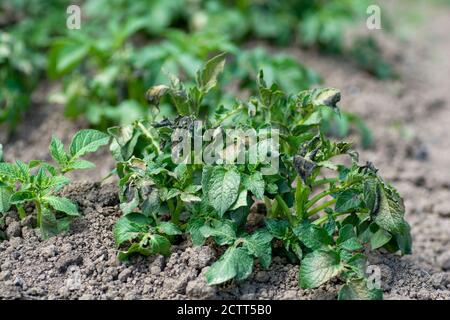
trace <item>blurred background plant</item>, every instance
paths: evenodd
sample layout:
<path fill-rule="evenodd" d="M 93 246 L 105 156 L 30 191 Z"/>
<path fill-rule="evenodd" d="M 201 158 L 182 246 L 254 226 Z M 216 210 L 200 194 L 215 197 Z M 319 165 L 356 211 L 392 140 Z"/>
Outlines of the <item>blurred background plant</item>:
<path fill-rule="evenodd" d="M 293 93 L 320 84 L 321 78 L 317 73 L 300 63 L 296 57 L 283 53 L 271 54 L 266 47 L 288 47 L 297 46 L 351 57 L 371 74 L 384 79 L 393 76 L 391 66 L 383 60 L 375 40 L 363 37 L 353 46 L 345 47 L 345 30 L 365 20 L 368 0 L 289 0 L 285 1 L 267 0 L 140 0 L 136 1 L 114 0 L 91 0 L 79 1 L 82 16 L 81 29 L 70 30 L 66 28 L 66 8 L 73 2 L 60 0 L 43 3 L 18 0 L 4 0 L 0 5 L 0 24 L 3 30 L 0 40 L 0 122 L 7 122 L 11 133 L 30 104 L 30 97 L 37 85 L 46 80 L 45 70 L 50 80 L 58 80 L 62 84 L 50 95 L 50 101 L 64 105 L 65 115 L 71 118 L 84 118 L 92 126 L 103 130 L 112 125 L 123 125 L 140 118 L 153 119 L 152 114 L 145 101 L 144 92 L 149 86 L 167 82 L 167 74 L 178 74 L 185 82 L 194 81 L 195 72 L 207 58 L 219 52 L 227 52 L 229 57 L 228 67 L 220 87 L 232 88 L 244 95 L 255 94 L 254 80 L 259 70 L 263 70 L 268 83 L 276 82 L 282 90 Z M 344 113 L 339 117 L 332 113 L 323 115 L 324 128 L 329 128 L 328 132 L 346 136 L 353 127 L 361 131 L 364 146 L 369 146 L 371 141 L 370 131 L 356 115 Z M 205 108 L 231 103 L 229 93 L 216 91 L 205 102 Z M 159 116 L 171 117 L 171 111 L 165 109 Z"/>

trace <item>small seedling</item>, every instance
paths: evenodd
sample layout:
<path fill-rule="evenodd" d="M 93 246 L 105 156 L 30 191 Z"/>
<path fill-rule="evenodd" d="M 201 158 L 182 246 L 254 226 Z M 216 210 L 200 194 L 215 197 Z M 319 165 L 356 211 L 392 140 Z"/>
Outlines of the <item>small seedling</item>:
<path fill-rule="evenodd" d="M 5 162 L 0 162 L 0 213 L 5 213 L 10 210 L 11 206 L 15 206 L 20 218 L 24 219 L 27 214 L 25 207 L 29 204 L 34 204 L 36 212 L 37 225 L 43 236 L 45 238 L 63 231 L 67 230 L 72 219 L 79 216 L 77 205 L 67 198 L 58 196 L 58 192 L 65 186 L 70 183 L 70 179 L 63 175 L 69 172 L 81 169 L 90 169 L 96 167 L 93 163 L 79 158 L 89 153 L 94 152 L 100 147 L 109 143 L 109 136 L 101 132 L 87 129 L 79 131 L 73 138 L 67 152 L 59 138 L 53 137 L 49 148 L 50 154 L 56 163 L 56 167 L 42 160 L 33 160 L 28 163 L 17 160 L 13 163 Z"/>

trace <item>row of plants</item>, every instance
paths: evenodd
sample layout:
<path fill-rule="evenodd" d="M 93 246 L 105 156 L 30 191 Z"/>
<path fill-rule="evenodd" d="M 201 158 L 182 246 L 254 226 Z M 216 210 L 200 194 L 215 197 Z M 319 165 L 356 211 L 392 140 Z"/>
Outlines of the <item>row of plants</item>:
<path fill-rule="evenodd" d="M 2 82 L 9 83 L 2 88 L 12 88 L 0 97 L 0 121 L 7 121 L 12 131 L 29 104 L 29 98 L 46 69 L 50 79 L 63 79 L 62 90 L 51 95 L 50 100 L 64 105 L 67 117 L 83 117 L 94 127 L 103 130 L 112 125 L 127 124 L 144 117 L 151 119 L 142 95 L 143 89 L 166 80 L 161 70 L 178 75 L 185 80 L 194 79 L 196 71 L 211 54 L 226 51 L 232 57 L 230 66 L 222 79 L 223 85 L 236 85 L 239 90 L 255 95 L 256 89 L 252 81 L 260 69 L 264 69 L 268 83 L 277 82 L 286 92 L 296 92 L 320 83 L 320 77 L 287 54 L 269 54 L 263 48 L 243 49 L 243 45 L 251 40 L 266 41 L 270 44 L 279 45 L 299 44 L 347 54 L 343 45 L 344 28 L 364 15 L 367 4 L 363 1 L 286 1 L 281 3 L 272 0 L 258 1 L 193 1 L 189 0 L 151 1 L 98 1 L 87 0 L 82 3 L 82 28 L 78 30 L 66 30 L 63 12 L 70 3 L 63 0 L 43 6 L 36 5 L 26 6 L 20 1 L 9 0 L 0 5 L 0 10 L 11 15 L 11 21 L 5 22 L 5 31 L 28 51 L 27 62 L 39 60 L 27 74 L 17 66 L 20 55 L 11 51 L 4 63 Z M 349 134 L 352 127 L 362 132 L 363 147 L 369 146 L 372 139 L 369 131 L 362 120 L 353 114 L 343 113 L 341 119 L 328 112 L 328 117 L 324 116 L 324 128 L 341 137 Z M 381 61 L 376 45 L 357 44 L 355 57 L 367 65 Z M 209 98 L 211 106 L 232 103 L 232 96 L 222 89 Z M 47 18 L 42 21 L 38 18 L 45 14 Z"/>

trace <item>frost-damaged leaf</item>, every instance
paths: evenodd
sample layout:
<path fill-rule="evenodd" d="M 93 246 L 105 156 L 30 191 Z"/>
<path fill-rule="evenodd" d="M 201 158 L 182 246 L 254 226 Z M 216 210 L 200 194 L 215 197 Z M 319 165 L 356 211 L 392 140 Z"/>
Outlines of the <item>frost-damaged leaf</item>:
<path fill-rule="evenodd" d="M 64 198 L 53 196 L 47 196 L 42 199 L 44 203 L 46 203 L 52 207 L 54 209 L 58 211 L 66 213 L 67 215 L 74 216 L 78 216 L 79 214 L 77 206 L 73 202 L 66 198 Z"/>
<path fill-rule="evenodd" d="M 224 68 L 226 59 L 225 58 L 225 53 L 216 56 L 208 61 L 205 65 L 197 74 L 197 83 L 200 88 L 203 92 L 207 92 L 211 89 L 217 84 L 217 79 L 221 72 L 222 73 Z"/>
<path fill-rule="evenodd" d="M 165 85 L 156 85 L 158 86 L 154 86 L 147 90 L 147 91 L 145 96 L 149 104 L 158 107 L 160 102 L 161 97 L 163 97 L 167 92 L 167 91 L 171 89 L 167 86 Z"/>
<path fill-rule="evenodd" d="M 399 234 L 403 233 L 405 226 L 404 219 L 403 219 L 405 211 L 403 200 L 400 196 L 392 187 L 388 186 L 381 182 L 380 182 L 378 187 L 379 197 L 379 203 L 378 210 L 374 212 L 375 218 L 375 222 L 382 228 L 395 234 Z"/>
<path fill-rule="evenodd" d="M 101 146 L 108 144 L 110 139 L 109 135 L 99 131 L 90 129 L 85 129 L 77 132 L 73 138 L 69 148 L 71 157 L 72 159 L 76 159 L 88 153 L 97 151 Z"/>
<path fill-rule="evenodd" d="M 294 166 L 297 172 L 303 181 L 304 182 L 306 183 L 306 180 L 310 177 L 313 172 L 313 170 L 317 167 L 316 163 L 303 157 L 299 156 L 294 156 Z"/>
<path fill-rule="evenodd" d="M 289 222 L 285 220 L 266 219 L 268 220 L 265 221 L 268 230 L 275 238 L 279 239 L 283 239 L 286 235 L 288 231 L 289 226 Z"/>
<path fill-rule="evenodd" d="M 262 176 L 261 172 L 256 172 L 251 175 L 245 175 L 244 174 L 242 183 L 244 187 L 252 193 L 258 199 L 262 200 L 264 196 L 265 187 L 265 183 Z"/>
<path fill-rule="evenodd" d="M 336 252 L 319 250 L 320 251 L 315 251 L 306 255 L 302 261 L 299 274 L 301 288 L 305 289 L 318 287 L 339 274 L 343 269 L 342 264 L 341 266 L 339 256 Z"/>
<path fill-rule="evenodd" d="M 114 238 L 117 245 L 120 245 L 125 242 L 133 240 L 137 238 L 144 233 L 148 232 L 148 227 L 151 223 L 151 219 L 141 214 L 137 213 L 133 213 L 128 215 L 121 217 L 116 223 L 113 230 Z"/>
<path fill-rule="evenodd" d="M 343 286 L 339 292 L 338 297 L 339 300 L 381 300 L 383 296 L 382 290 L 374 288 L 369 288 L 369 284 L 367 283 L 366 279 L 355 279 Z"/>
<path fill-rule="evenodd" d="M 10 209 L 11 205 L 10 200 L 12 193 L 12 192 L 9 188 L 5 187 L 0 187 L 0 213 L 5 213 Z"/>
<path fill-rule="evenodd" d="M 229 247 L 221 258 L 210 267 L 206 273 L 206 279 L 209 285 L 216 285 L 225 282 L 234 278 L 238 280 L 242 280 L 246 278 L 251 274 L 253 267 L 253 258 L 242 248 Z"/>
<path fill-rule="evenodd" d="M 317 88 L 310 90 L 304 91 L 299 94 L 299 99 L 303 105 L 312 105 L 315 107 L 326 106 L 335 109 L 337 108 L 337 104 L 341 99 L 341 95 L 340 91 L 334 88 Z"/>
<path fill-rule="evenodd" d="M 207 195 L 210 203 L 218 212 L 221 217 L 223 216 L 226 211 L 230 208 L 237 199 L 240 182 L 240 176 L 238 172 L 234 169 L 228 170 L 222 167 L 215 167 L 209 179 L 207 186 L 208 193 Z"/>
<path fill-rule="evenodd" d="M 68 162 L 68 157 L 64 148 L 64 146 L 61 140 L 54 136 L 53 135 L 49 148 L 50 154 L 53 159 L 60 165 L 64 165 Z"/>

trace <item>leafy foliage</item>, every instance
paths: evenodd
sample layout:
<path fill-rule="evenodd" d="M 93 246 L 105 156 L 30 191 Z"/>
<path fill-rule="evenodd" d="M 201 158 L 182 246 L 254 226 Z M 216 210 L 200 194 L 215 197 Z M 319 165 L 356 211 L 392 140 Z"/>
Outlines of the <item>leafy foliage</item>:
<path fill-rule="evenodd" d="M 69 147 L 69 151 L 65 150 L 63 143 L 57 138 L 53 136 L 49 149 L 50 155 L 56 161 L 56 166 L 50 164 L 40 160 L 33 160 L 28 163 L 17 160 L 13 162 L 0 162 L 0 214 L 5 213 L 10 210 L 11 206 L 15 206 L 22 220 L 26 215 L 25 206 L 31 202 L 35 205 L 37 217 L 37 224 L 44 238 L 66 230 L 71 220 L 79 215 L 78 206 L 69 199 L 56 195 L 64 186 L 70 183 L 70 179 L 63 175 L 74 170 L 93 168 L 94 164 L 79 158 L 88 153 L 94 152 L 100 147 L 109 143 L 110 139 L 108 135 L 95 130 L 80 130 L 73 138 Z"/>
<path fill-rule="evenodd" d="M 156 121 L 137 121 L 130 125 L 110 128 L 109 132 L 113 139 L 111 150 L 117 162 L 116 171 L 119 177 L 121 207 L 124 215 L 117 223 L 114 231 L 117 243 L 120 248 L 119 258 L 128 259 L 131 254 L 169 254 L 170 241 L 182 234 L 189 234 L 194 245 L 203 245 L 209 238 L 226 251 L 209 269 L 205 277 L 210 285 L 246 279 L 251 273 L 256 260 L 264 269 L 270 266 L 274 239 L 283 245 L 277 252 L 300 264 L 299 285 L 303 288 L 315 288 L 337 276 L 345 282 L 338 297 L 343 299 L 380 298 L 382 292 L 367 285 L 365 248 L 382 249 L 410 253 L 411 243 L 408 224 L 403 218 L 405 210 L 402 199 L 392 186 L 383 181 L 372 164 L 359 165 L 357 155 L 348 143 L 331 141 L 322 133 L 321 119 L 324 109 L 338 113 L 339 91 L 333 88 L 306 90 L 294 95 L 287 95 L 275 84 L 267 86 L 263 73 L 259 73 L 256 86 L 259 94 L 246 101 L 237 100 L 229 107 L 221 106 L 206 115 L 199 111 L 211 88 L 219 83 L 217 77 L 223 67 L 223 56 L 219 55 L 208 62 L 199 70 L 197 85 L 186 87 L 174 76 L 170 86 L 154 86 L 147 91 L 147 98 L 155 112 L 164 113 L 163 101 L 179 112 L 179 116 Z M 268 152 L 280 161 L 278 170 L 270 170 L 271 164 L 258 154 L 254 162 L 238 163 L 236 152 L 229 162 L 230 147 L 219 143 L 217 157 L 210 164 L 189 151 L 182 162 L 175 161 L 171 155 L 180 153 L 182 142 L 176 134 L 178 129 L 186 129 L 183 142 L 190 142 L 196 134 L 204 138 L 208 129 L 218 134 L 229 129 L 246 130 L 254 128 L 258 139 L 245 150 L 246 160 L 252 146 L 269 146 Z M 247 218 L 255 202 L 264 202 L 266 209 L 265 226 L 248 225 Z M 261 128 L 277 129 L 280 133 L 278 145 L 271 137 L 261 135 Z M 210 146 L 202 144 L 199 148 L 204 156 Z M 341 156 L 349 156 L 351 165 L 347 166 Z M 200 131 L 196 125 L 198 120 L 203 120 L 203 127 Z"/>

